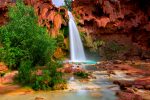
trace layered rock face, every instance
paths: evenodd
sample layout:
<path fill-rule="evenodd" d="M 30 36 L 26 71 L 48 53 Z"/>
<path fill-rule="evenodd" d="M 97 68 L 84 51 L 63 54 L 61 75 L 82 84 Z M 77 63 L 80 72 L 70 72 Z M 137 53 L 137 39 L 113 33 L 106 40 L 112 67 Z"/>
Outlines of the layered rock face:
<path fill-rule="evenodd" d="M 61 7 L 59 8 L 58 8 L 53 5 L 51 0 L 24 0 L 26 4 L 33 6 L 37 15 L 38 15 L 38 21 L 41 26 L 46 26 L 48 30 L 48 31 L 50 34 L 51 35 L 54 37 L 55 37 L 60 34 L 59 30 L 62 28 L 60 27 L 67 26 L 68 16 L 67 11 L 66 9 Z"/>
<path fill-rule="evenodd" d="M 149 58 L 150 58 L 149 52 L 150 54 L 150 5 L 150 1 L 148 0 L 98 0 L 74 0 L 73 5 L 72 3 L 73 11 L 73 12 L 76 17 L 80 31 L 85 33 L 88 34 L 93 37 L 94 40 L 98 40 L 100 39 L 108 42 L 109 41 L 114 41 L 119 43 L 122 45 L 128 45 L 128 51 L 123 55 L 132 56 L 136 56 L 148 59 Z"/>

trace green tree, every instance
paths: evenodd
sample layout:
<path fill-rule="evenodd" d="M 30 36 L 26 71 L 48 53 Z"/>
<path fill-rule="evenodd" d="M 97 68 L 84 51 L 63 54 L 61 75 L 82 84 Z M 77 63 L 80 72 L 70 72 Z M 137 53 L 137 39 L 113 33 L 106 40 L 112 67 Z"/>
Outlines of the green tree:
<path fill-rule="evenodd" d="M 62 78 L 62 73 L 58 72 L 57 73 L 57 68 L 62 66 L 56 62 L 53 62 L 51 59 L 54 53 L 55 49 L 57 45 L 55 40 L 48 35 L 45 28 L 40 27 L 37 23 L 37 18 L 32 7 L 28 6 L 25 6 L 22 0 L 18 0 L 16 4 L 16 6 L 10 7 L 9 10 L 8 14 L 10 20 L 8 24 L 2 27 L 0 27 L 0 61 L 4 61 L 9 67 L 15 69 L 13 68 L 18 69 L 19 72 L 17 77 L 16 78 L 16 79 L 20 84 L 30 86 L 34 89 L 36 90 L 40 90 L 53 89 L 53 88 L 58 89 L 56 86 L 58 84 L 65 83 L 65 82 Z M 37 73 L 39 69 L 36 67 L 34 67 L 38 65 L 43 66 L 48 66 L 45 68 L 40 67 L 42 72 L 39 76 Z M 64 87 L 60 87 L 59 90 L 60 89 Z"/>
<path fill-rule="evenodd" d="M 6 25 L 0 28 L 0 39 L 2 46 L 0 49 L 1 60 L 2 60 L 7 63 L 10 67 L 15 68 L 20 65 L 20 62 L 27 59 L 31 61 L 33 66 L 34 65 L 38 64 L 40 65 L 44 65 L 49 62 L 54 53 L 56 41 L 50 37 L 46 31 L 46 29 L 41 27 L 37 24 L 37 18 L 35 15 L 33 8 L 29 6 L 25 6 L 22 1 L 18 1 L 15 6 L 9 8 L 9 13 L 8 13 L 10 20 L 10 22 Z"/>

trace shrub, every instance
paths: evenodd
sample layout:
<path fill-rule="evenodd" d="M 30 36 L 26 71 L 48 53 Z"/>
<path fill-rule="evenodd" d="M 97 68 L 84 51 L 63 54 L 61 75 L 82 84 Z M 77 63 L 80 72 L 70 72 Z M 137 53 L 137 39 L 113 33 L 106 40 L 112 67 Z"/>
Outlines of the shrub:
<path fill-rule="evenodd" d="M 32 62 L 28 60 L 29 61 L 22 61 L 20 65 L 20 68 L 18 70 L 18 76 L 16 77 L 18 82 L 19 82 L 24 85 L 28 83 L 30 83 L 31 79 L 32 81 L 31 77 L 31 73 L 32 69 L 31 71 L 32 63 Z"/>
<path fill-rule="evenodd" d="M 81 72 L 83 71 L 74 73 L 76 76 L 83 78 L 88 78 L 89 74 L 85 72 Z"/>
<path fill-rule="evenodd" d="M 51 89 L 51 85 L 50 87 L 51 82 L 51 78 L 49 70 L 42 70 L 42 75 L 36 75 L 36 74 L 35 72 L 32 76 L 32 81 L 30 82 L 31 86 L 34 90 L 44 90 Z"/>
<path fill-rule="evenodd" d="M 51 89 L 56 90 L 61 89 L 65 89 L 67 88 L 66 83 L 66 81 L 62 78 L 62 74 L 61 72 L 57 72 L 57 68 L 60 67 L 61 67 L 61 65 L 55 62 L 55 63 L 53 62 L 44 69 L 39 71 L 42 71 L 40 72 L 42 73 L 38 74 L 37 75 L 38 69 L 34 68 L 33 69 L 30 61 L 23 61 L 20 66 L 18 76 L 16 77 L 16 81 L 21 84 L 25 86 L 28 86 L 35 90 L 47 90 Z"/>
<path fill-rule="evenodd" d="M 110 41 L 112 42 L 107 42 L 106 44 L 102 46 L 100 51 L 102 55 L 103 55 L 105 59 L 110 60 L 117 59 L 121 59 L 122 58 L 124 53 L 127 51 L 128 51 L 128 47 L 124 45 L 122 45 L 114 41 Z"/>
<path fill-rule="evenodd" d="M 84 42 L 84 45 L 89 48 L 91 52 L 95 52 L 98 51 L 99 47 L 105 44 L 104 41 L 100 40 L 98 40 L 94 41 L 93 38 L 89 35 L 83 34 L 85 33 L 80 33 Z"/>
<path fill-rule="evenodd" d="M 59 60 L 65 58 L 66 54 L 67 53 L 69 49 L 69 45 L 67 39 L 69 31 L 68 27 L 67 26 L 63 26 L 60 30 L 59 32 L 61 33 L 55 38 L 57 44 L 57 48 L 54 54 L 54 58 L 59 59 Z"/>
<path fill-rule="evenodd" d="M 37 90 L 41 89 L 44 90 L 51 89 L 55 89 L 59 90 L 57 89 L 62 89 L 66 88 L 66 81 L 62 78 L 62 74 L 61 72 L 57 72 L 57 68 L 62 67 L 61 64 L 55 62 L 51 62 L 50 64 L 49 62 L 48 68 L 44 70 L 43 71 L 41 76 L 38 76 L 34 74 L 32 78 L 33 81 L 32 82 L 33 85 L 32 86 L 33 89 Z M 57 86 L 61 85 L 60 86 L 60 87 Z"/>
<path fill-rule="evenodd" d="M 54 58 L 59 59 L 65 58 L 63 57 L 67 54 L 61 49 L 63 48 L 58 47 L 55 52 L 54 54 Z"/>
<path fill-rule="evenodd" d="M 65 43 L 65 39 L 68 38 L 69 33 L 69 29 L 68 26 L 63 26 L 60 30 L 60 32 L 61 34 L 57 36 L 56 40 L 57 42 L 57 46 L 63 49 L 64 50 L 68 50 L 68 47 Z"/>

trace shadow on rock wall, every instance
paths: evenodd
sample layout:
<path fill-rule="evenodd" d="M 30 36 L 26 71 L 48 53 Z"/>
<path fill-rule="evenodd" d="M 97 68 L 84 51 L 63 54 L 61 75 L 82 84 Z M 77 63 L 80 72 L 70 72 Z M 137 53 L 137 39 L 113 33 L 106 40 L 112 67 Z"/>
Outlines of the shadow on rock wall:
<path fill-rule="evenodd" d="M 96 41 L 98 40 L 102 40 L 106 42 L 117 42 L 122 45 L 123 45 L 128 48 L 129 52 L 124 54 L 123 56 L 128 56 L 125 58 L 130 58 L 129 56 L 133 57 L 134 59 L 134 56 L 141 59 L 150 59 L 150 56 L 144 56 L 142 55 L 146 53 L 144 52 L 150 52 L 150 11 L 150 1 L 148 0 L 93 0 L 75 0 L 72 5 L 73 9 L 73 13 L 76 17 L 77 23 L 81 33 L 89 34 L 94 38 L 92 39 Z"/>

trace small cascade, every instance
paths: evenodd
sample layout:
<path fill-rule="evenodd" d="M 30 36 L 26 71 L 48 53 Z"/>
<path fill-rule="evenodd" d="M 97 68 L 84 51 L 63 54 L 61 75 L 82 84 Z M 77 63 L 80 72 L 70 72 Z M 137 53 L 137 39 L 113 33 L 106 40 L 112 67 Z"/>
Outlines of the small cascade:
<path fill-rule="evenodd" d="M 70 48 L 71 62 L 85 62 L 86 60 L 86 59 L 84 51 L 82 42 L 80 37 L 79 32 L 75 23 L 74 18 L 71 12 L 69 11 L 68 10 L 69 20 L 69 32 L 70 44 Z"/>

